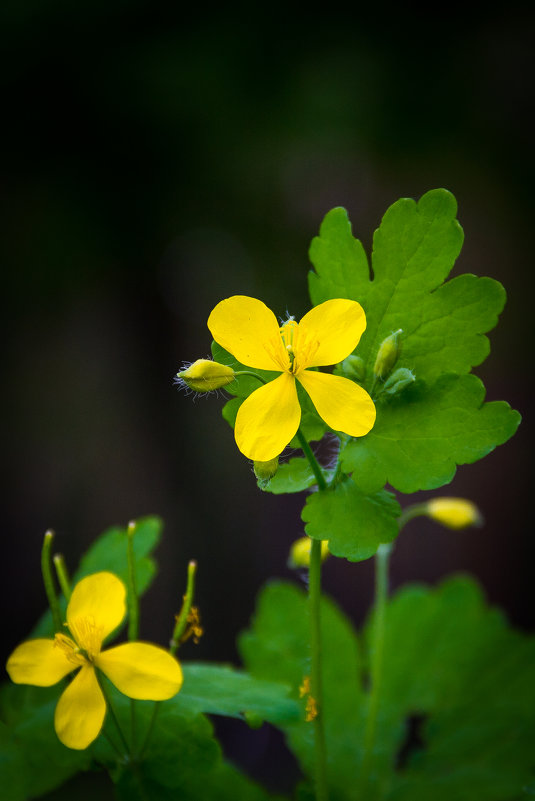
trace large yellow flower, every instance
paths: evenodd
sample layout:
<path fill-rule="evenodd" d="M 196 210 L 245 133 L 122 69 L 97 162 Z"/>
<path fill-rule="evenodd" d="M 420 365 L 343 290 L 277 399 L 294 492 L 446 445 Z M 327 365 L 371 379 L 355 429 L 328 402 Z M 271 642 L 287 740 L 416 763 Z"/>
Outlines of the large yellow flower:
<path fill-rule="evenodd" d="M 241 363 L 251 368 L 281 372 L 280 376 L 253 392 L 239 408 L 235 426 L 235 436 L 238 447 L 245 456 L 256 461 L 267 461 L 279 455 L 296 433 L 300 424 L 301 412 L 295 380 L 299 381 L 309 395 L 318 413 L 332 429 L 354 436 L 363 436 L 374 426 L 376 413 L 374 403 L 366 391 L 349 379 L 308 369 L 338 363 L 352 353 L 366 327 L 365 313 L 357 301 L 341 299 L 328 300 L 312 309 L 298 322 L 290 319 L 280 327 L 274 314 L 262 301 L 245 296 L 234 296 L 220 302 L 209 315 L 208 326 L 215 341 L 227 350 Z"/>
<path fill-rule="evenodd" d="M 103 725 L 106 709 L 106 703 L 98 681 L 95 668 L 101 670 L 123 694 L 135 699 L 164 700 L 176 695 L 182 684 L 182 671 L 177 660 L 162 648 L 150 644 L 135 642 L 122 644 L 105 651 L 101 651 L 103 640 L 124 620 L 126 591 L 121 580 L 110 572 L 100 572 L 84 578 L 75 586 L 67 608 L 67 626 L 71 636 L 58 632 L 53 639 L 38 639 L 27 641 L 16 648 L 9 658 L 6 668 L 13 682 L 46 687 L 55 684 L 72 671 L 80 670 L 61 695 L 56 707 L 54 725 L 60 741 L 71 749 L 85 749 L 97 738 Z"/>

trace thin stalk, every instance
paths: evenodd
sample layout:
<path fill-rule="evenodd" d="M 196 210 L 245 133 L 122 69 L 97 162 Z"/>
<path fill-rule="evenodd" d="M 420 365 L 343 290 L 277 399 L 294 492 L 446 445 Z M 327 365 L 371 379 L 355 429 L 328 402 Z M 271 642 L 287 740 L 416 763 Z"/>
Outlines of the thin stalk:
<path fill-rule="evenodd" d="M 70 580 L 69 579 L 68 573 L 63 555 L 59 554 L 54 554 L 53 560 L 59 585 L 67 602 L 70 600 L 71 594 Z"/>
<path fill-rule="evenodd" d="M 301 447 L 314 473 L 318 486 L 319 490 L 327 490 L 327 483 L 321 467 L 316 459 L 310 446 L 300 429 L 297 430 L 297 437 Z"/>
<path fill-rule="evenodd" d="M 416 517 L 427 515 L 427 504 L 423 503 L 417 503 L 409 506 L 403 509 L 398 519 L 398 523 L 399 531 L 401 531 L 408 522 Z"/>
<path fill-rule="evenodd" d="M 321 623 L 320 612 L 321 590 L 321 541 L 312 539 L 310 556 L 309 577 L 310 640 L 311 644 L 311 694 L 316 703 L 317 714 L 313 721 L 315 744 L 315 779 L 316 801 L 328 801 L 326 766 L 326 753 L 325 736 L 323 720 L 323 701 L 321 663 Z"/>
<path fill-rule="evenodd" d="M 133 538 L 135 533 L 136 525 L 135 521 L 131 521 L 128 525 L 127 530 L 127 553 L 128 575 L 128 606 L 129 610 L 128 625 L 128 637 L 129 641 L 137 640 L 139 635 L 139 598 L 136 585 L 135 562 L 133 543 Z M 136 736 L 136 705 L 134 699 L 130 699 L 130 718 L 131 732 L 132 752 L 135 752 Z"/>
<path fill-rule="evenodd" d="M 362 797 L 366 798 L 366 788 L 369 780 L 373 759 L 382 679 L 384 652 L 385 626 L 385 617 L 388 592 L 388 576 L 389 558 L 392 546 L 388 544 L 379 545 L 375 558 L 375 587 L 374 610 L 374 623 L 372 637 L 371 666 L 371 685 L 364 744 L 364 754 L 362 763 L 360 784 L 362 791 Z"/>
<path fill-rule="evenodd" d="M 117 718 L 106 689 L 104 685 L 104 681 L 98 676 L 100 687 L 106 703 L 106 707 L 113 721 L 125 750 L 125 755 L 130 756 L 131 752 L 130 748 Z"/>
<path fill-rule="evenodd" d="M 188 616 L 193 603 L 197 563 L 193 560 L 188 563 L 187 583 L 186 592 L 183 598 L 183 602 L 181 610 L 177 617 L 169 647 L 169 651 L 174 657 L 180 645 L 180 640 L 186 628 L 188 620 Z M 139 752 L 138 759 L 141 760 L 150 740 L 152 733 L 158 714 L 161 702 L 156 701 L 154 705 L 153 711 L 144 741 Z"/>
<path fill-rule="evenodd" d="M 52 614 L 54 629 L 57 632 L 62 630 L 62 624 L 60 610 L 55 588 L 54 583 L 51 566 L 51 548 L 54 534 L 50 529 L 45 533 L 44 537 L 41 555 L 41 565 L 43 581 L 48 601 Z"/>

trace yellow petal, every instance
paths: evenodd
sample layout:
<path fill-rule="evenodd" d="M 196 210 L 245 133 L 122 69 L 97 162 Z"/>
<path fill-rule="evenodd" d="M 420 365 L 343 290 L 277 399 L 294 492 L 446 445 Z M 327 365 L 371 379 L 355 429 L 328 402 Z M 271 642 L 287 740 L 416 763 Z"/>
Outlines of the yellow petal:
<path fill-rule="evenodd" d="M 75 668 L 75 665 L 68 660 L 64 651 L 56 645 L 53 639 L 35 639 L 23 643 L 16 648 L 9 658 L 6 667 L 8 674 L 13 682 L 19 684 L 29 684 L 42 687 L 54 685 Z"/>
<path fill-rule="evenodd" d="M 265 370 L 281 371 L 289 367 L 289 359 L 281 339 L 279 323 L 273 312 L 261 301 L 253 298 L 237 295 L 221 301 L 210 314 L 207 325 L 215 341 L 233 355 L 238 361 L 247 366 Z"/>
<path fill-rule="evenodd" d="M 72 682 L 66 689 L 61 696 L 56 707 L 54 723 L 58 737 L 63 744 L 72 749 L 85 749 L 94 741 L 99 734 L 103 724 L 106 710 L 106 704 L 92 665 L 83 666 Z"/>
<path fill-rule="evenodd" d="M 134 642 L 123 644 L 105 651 L 100 654 L 96 660 L 96 664 L 121 692 L 131 698 L 145 700 L 165 700 L 175 695 L 181 687 L 183 681 L 182 670 L 177 660 L 161 647 L 145 643 Z"/>
<path fill-rule="evenodd" d="M 376 413 L 375 406 L 371 398 L 365 390 L 355 383 L 346 378 L 330 374 L 312 371 L 303 371 L 297 377 L 310 396 L 318 413 L 329 426 L 336 431 L 340 431 L 352 436 L 363 436 L 369 432 L 375 423 Z"/>
<path fill-rule="evenodd" d="M 344 299 L 334 299 L 326 301 L 311 309 L 299 322 L 299 335 L 300 341 L 308 344 L 309 356 L 305 355 L 305 363 L 301 363 L 302 368 L 335 364 L 341 361 L 351 354 L 357 345 L 366 327 L 366 319 L 364 311 L 358 302 Z"/>
<path fill-rule="evenodd" d="M 299 426 L 301 414 L 294 377 L 287 373 L 283 373 L 278 378 L 254 391 L 239 408 L 235 425 L 235 438 L 239 449 L 248 458 L 255 461 L 268 461 L 278 456 L 294 436 Z"/>
<path fill-rule="evenodd" d="M 71 632 L 81 647 L 93 654 L 98 652 L 103 639 L 111 633 L 124 618 L 126 611 L 126 589 L 122 581 L 112 573 L 104 571 L 90 575 L 78 582 L 73 591 L 67 609 L 67 623 Z"/>

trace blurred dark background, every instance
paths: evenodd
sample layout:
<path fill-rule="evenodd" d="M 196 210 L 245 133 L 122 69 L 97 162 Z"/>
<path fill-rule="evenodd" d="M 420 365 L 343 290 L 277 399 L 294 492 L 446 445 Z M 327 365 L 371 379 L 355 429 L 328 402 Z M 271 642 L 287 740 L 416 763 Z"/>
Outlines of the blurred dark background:
<path fill-rule="evenodd" d="M 198 600 L 207 632 L 198 646 L 185 646 L 183 657 L 237 662 L 234 640 L 249 620 L 258 588 L 269 576 L 291 576 L 285 564 L 290 543 L 302 533 L 301 498 L 262 495 L 221 414 L 222 399 L 212 396 L 194 401 L 176 391 L 171 380 L 183 361 L 209 355 L 208 313 L 221 298 L 237 293 L 261 297 L 278 315 L 307 311 L 307 248 L 325 213 L 336 204 L 347 207 L 355 231 L 368 249 L 385 208 L 401 196 L 418 197 L 439 185 L 455 193 L 467 241 L 455 269 L 502 280 L 510 297 L 499 328 L 491 334 L 492 357 L 475 371 L 487 383 L 488 399 L 507 399 L 526 418 L 516 437 L 477 464 L 460 468 L 452 484 L 439 492 L 473 498 L 487 519 L 484 529 L 453 533 L 423 520 L 412 522 L 397 544 L 392 565 L 392 586 L 411 580 L 434 582 L 453 570 L 471 571 L 481 580 L 491 601 L 504 607 L 515 626 L 534 626 L 530 545 L 528 378 L 533 360 L 532 304 L 533 194 L 533 14 L 512 3 L 497 13 L 466 10 L 431 19 L 385 9 L 303 15 L 194 11 L 143 0 L 82 0 L 77 4 L 7 0 L 1 9 L 3 144 L 1 195 L 5 356 L 2 360 L 4 413 L 3 610 L 5 656 L 26 635 L 45 604 L 39 568 L 42 534 L 51 526 L 72 569 L 95 536 L 109 525 L 151 513 L 161 514 L 167 528 L 158 553 L 160 573 L 142 611 L 141 636 L 165 644 L 183 591 L 187 560 L 198 559 Z M 358 624 L 364 620 L 372 588 L 372 563 L 327 562 L 324 584 Z M 257 770 L 269 742 L 257 740 L 247 766 Z M 240 750 L 241 733 L 231 725 L 226 733 L 230 755 Z"/>

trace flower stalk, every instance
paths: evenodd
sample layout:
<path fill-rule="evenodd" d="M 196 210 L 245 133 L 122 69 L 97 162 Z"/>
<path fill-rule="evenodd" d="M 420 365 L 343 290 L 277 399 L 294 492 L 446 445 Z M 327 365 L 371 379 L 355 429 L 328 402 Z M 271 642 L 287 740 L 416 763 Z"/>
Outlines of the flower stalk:
<path fill-rule="evenodd" d="M 44 537 L 41 555 L 41 565 L 43 581 L 52 616 L 55 633 L 62 631 L 62 623 L 59 605 L 54 583 L 51 565 L 51 549 L 54 536 L 54 532 L 49 530 L 45 533 Z"/>
<path fill-rule="evenodd" d="M 54 554 L 53 560 L 59 585 L 64 596 L 67 602 L 70 600 L 71 592 L 70 580 L 64 558 L 62 554 Z"/>

